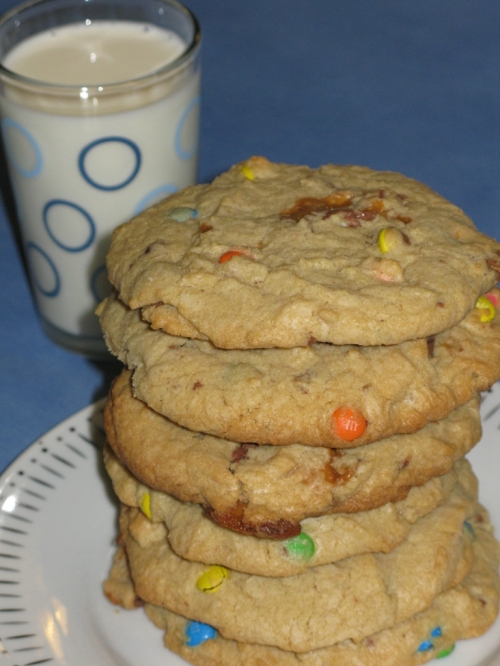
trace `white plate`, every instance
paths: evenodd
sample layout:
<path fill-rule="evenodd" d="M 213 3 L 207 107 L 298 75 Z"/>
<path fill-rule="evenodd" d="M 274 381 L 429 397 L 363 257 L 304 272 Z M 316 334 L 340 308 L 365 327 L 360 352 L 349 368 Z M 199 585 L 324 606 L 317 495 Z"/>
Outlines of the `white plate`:
<path fill-rule="evenodd" d="M 27 449 L 0 478 L 0 666 L 33 666 L 46 663 L 62 666 L 183 666 L 186 662 L 163 648 L 161 632 L 148 621 L 141 610 L 123 611 L 109 604 L 101 592 L 101 583 L 109 568 L 116 531 L 116 505 L 102 469 L 100 450 L 104 439 L 101 422 L 102 402 L 83 410 L 59 425 Z M 498 536 L 500 528 L 500 384 L 485 396 L 482 408 L 484 427 L 483 439 L 469 456 L 480 481 L 480 499 L 489 508 Z M 444 666 L 500 666 L 500 618 L 484 637 L 459 643 L 452 655 L 435 663 Z"/>

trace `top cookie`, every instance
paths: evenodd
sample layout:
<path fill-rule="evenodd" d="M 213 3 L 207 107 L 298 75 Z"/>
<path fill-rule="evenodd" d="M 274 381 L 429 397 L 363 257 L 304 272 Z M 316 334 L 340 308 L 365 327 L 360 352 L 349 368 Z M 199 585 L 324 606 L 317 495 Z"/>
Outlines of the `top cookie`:
<path fill-rule="evenodd" d="M 477 297 L 496 283 L 500 269 L 500 244 L 478 232 L 469 218 L 459 209 L 422 184 L 401 175 L 352 166 L 324 166 L 317 169 L 273 163 L 256 156 L 215 179 L 212 184 L 189 187 L 149 209 L 115 231 L 108 256 L 109 278 L 120 293 L 120 298 L 133 309 L 144 308 L 144 317 L 170 334 L 210 340 L 220 348 L 258 348 L 307 346 L 313 340 L 341 344 L 373 345 L 390 344 L 433 335 L 458 323 L 474 305 Z"/>

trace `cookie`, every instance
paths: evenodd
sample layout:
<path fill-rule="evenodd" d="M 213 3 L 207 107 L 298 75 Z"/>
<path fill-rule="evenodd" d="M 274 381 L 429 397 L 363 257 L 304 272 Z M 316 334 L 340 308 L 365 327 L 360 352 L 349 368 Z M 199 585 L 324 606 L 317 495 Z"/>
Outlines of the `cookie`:
<path fill-rule="evenodd" d="M 298 523 L 305 518 L 333 512 L 359 512 L 404 498 L 411 487 L 425 483 L 431 478 L 448 472 L 455 461 L 463 457 L 481 437 L 481 429 L 478 397 L 456 410 L 447 419 L 429 424 L 422 430 L 409 435 L 397 435 L 365 446 L 339 450 L 298 445 L 278 446 L 250 446 L 192 432 L 175 424 L 152 410 L 131 394 L 130 371 L 125 370 L 113 383 L 104 412 L 104 426 L 112 449 L 133 475 L 150 488 L 170 494 L 183 501 L 201 504 L 213 520 L 238 531 L 263 537 L 286 538 L 298 532 Z"/>
<path fill-rule="evenodd" d="M 111 570 L 108 577 L 103 583 L 103 592 L 112 604 L 119 605 L 128 610 L 132 610 L 144 606 L 144 602 L 137 597 L 131 578 L 126 553 L 122 546 L 118 546 L 114 554 Z"/>
<path fill-rule="evenodd" d="M 463 521 L 475 512 L 474 503 L 461 499 L 442 506 L 415 523 L 408 536 L 398 547 L 386 554 L 365 554 L 345 559 L 338 563 L 319 566 L 295 576 L 275 578 L 250 575 L 230 570 L 217 565 L 212 567 L 180 558 L 169 548 L 164 525 L 150 522 L 139 509 L 123 508 L 121 516 L 121 542 L 125 547 L 136 594 L 140 599 L 213 626 L 226 638 L 275 646 L 285 650 L 305 652 L 348 639 L 358 642 L 369 635 L 403 621 L 429 607 L 437 594 L 460 583 L 470 570 L 472 559 L 471 539 Z"/>
<path fill-rule="evenodd" d="M 114 232 L 107 262 L 110 279 L 124 301 L 133 309 L 145 307 L 145 317 L 171 334 L 207 338 L 220 348 L 259 348 L 308 346 L 313 339 L 334 344 L 381 345 L 430 336 L 456 325 L 474 305 L 478 295 L 495 286 L 500 268 L 500 244 L 478 232 L 469 218 L 459 209 L 422 184 L 396 173 L 374 171 L 362 167 L 325 165 L 319 169 L 272 163 L 258 156 L 234 167 L 210 184 L 189 187 L 144 212 Z"/>
<path fill-rule="evenodd" d="M 309 568 L 331 563 L 363 553 L 390 552 L 406 538 L 413 525 L 420 519 L 446 502 L 477 497 L 477 482 L 467 460 L 458 461 L 452 471 L 442 477 L 432 479 L 423 486 L 413 488 L 406 499 L 395 503 L 388 503 L 376 509 L 350 514 L 337 514 L 302 520 L 300 535 L 281 541 L 262 539 L 236 533 L 218 526 L 206 516 L 200 506 L 177 500 L 173 496 L 151 490 L 136 480 L 107 448 L 105 458 L 106 468 L 111 478 L 115 492 L 122 503 L 132 507 L 139 507 L 154 522 L 164 522 L 167 529 L 166 537 L 172 550 L 182 558 L 207 564 L 217 563 L 231 569 L 261 576 L 290 576 L 305 572 Z"/>
<path fill-rule="evenodd" d="M 392 346 L 360 347 L 315 343 L 310 346 L 291 349 L 220 350 L 208 342 L 170 336 L 162 331 L 156 331 L 113 295 L 98 308 L 102 326 L 109 349 L 132 370 L 135 395 L 156 411 L 186 428 L 240 442 L 279 445 L 295 444 L 340 448 L 358 446 L 400 433 L 416 432 L 430 422 L 445 418 L 452 410 L 468 401 L 478 392 L 488 389 L 500 376 L 500 318 L 481 307 L 474 308 L 460 324 L 430 339 L 417 340 Z M 495 301 L 500 298 L 500 290 L 493 289 L 490 296 Z M 485 298 L 493 310 L 494 304 Z"/>
<path fill-rule="evenodd" d="M 500 593 L 498 570 L 500 558 L 498 545 L 491 533 L 491 527 L 481 510 L 472 521 L 477 537 L 473 544 L 474 559 L 471 571 L 461 584 L 438 595 L 429 608 L 403 622 L 365 638 L 359 642 L 348 640 L 314 651 L 298 654 L 267 646 L 226 639 L 210 626 L 202 625 L 158 606 L 146 603 L 145 610 L 149 618 L 165 632 L 164 641 L 167 647 L 195 666 L 298 666 L 358 666 L 417 666 L 437 657 L 444 657 L 452 652 L 456 641 L 477 637 L 486 632 L 497 618 Z M 485 518 L 479 523 L 477 518 Z"/>

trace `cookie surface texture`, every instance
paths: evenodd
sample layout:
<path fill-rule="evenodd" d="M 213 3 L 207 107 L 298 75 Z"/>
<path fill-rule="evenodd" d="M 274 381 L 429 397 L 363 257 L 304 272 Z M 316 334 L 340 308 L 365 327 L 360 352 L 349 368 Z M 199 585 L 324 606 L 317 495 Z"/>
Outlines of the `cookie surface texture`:
<path fill-rule="evenodd" d="M 278 445 L 293 444 L 345 448 L 362 445 L 398 433 L 414 432 L 432 421 L 443 419 L 453 410 L 493 384 L 500 375 L 500 317 L 481 322 L 483 310 L 475 307 L 460 324 L 432 338 L 406 342 L 399 345 L 371 347 L 339 346 L 321 343 L 290 349 L 220 350 L 209 342 L 176 337 L 151 329 L 136 310 L 130 310 L 114 295 L 99 306 L 100 320 L 109 349 L 132 370 L 135 395 L 156 411 L 186 428 L 239 442 Z M 362 422 L 352 438 L 340 430 L 337 418 L 339 411 L 357 415 Z M 490 292 L 497 298 L 500 292 L 495 289 Z"/>
<path fill-rule="evenodd" d="M 294 653 L 267 646 L 226 639 L 219 634 L 192 647 L 187 644 L 190 621 L 180 615 L 154 605 L 146 604 L 145 609 L 148 616 L 165 633 L 164 640 L 166 647 L 179 654 L 194 666 L 281 666 L 332 666 L 418 666 L 450 651 L 456 641 L 476 637 L 484 633 L 493 623 L 497 617 L 500 592 L 500 582 L 498 573 L 499 555 L 498 544 L 492 536 L 491 527 L 486 517 L 484 521 L 471 521 L 477 537 L 473 544 L 474 559 L 471 571 L 461 584 L 437 596 L 430 608 L 393 627 L 374 634 L 357 643 L 347 640 L 334 645 L 298 655 Z M 484 515 L 481 510 L 477 515 L 480 519 Z"/>
<path fill-rule="evenodd" d="M 390 552 L 405 539 L 414 524 L 439 506 L 459 496 L 472 498 L 477 496 L 477 483 L 468 461 L 458 461 L 450 473 L 430 480 L 425 486 L 412 488 L 406 499 L 395 503 L 390 502 L 376 509 L 350 514 L 337 514 L 305 519 L 300 524 L 302 534 L 283 541 L 257 538 L 220 527 L 207 517 L 200 506 L 180 501 L 169 495 L 152 490 L 137 481 L 107 448 L 105 453 L 105 464 L 117 496 L 123 504 L 144 509 L 145 499 L 148 495 L 149 517 L 154 522 L 164 522 L 167 529 L 166 537 L 173 551 L 180 557 L 210 565 L 215 562 L 228 568 L 246 573 L 274 577 L 296 575 L 316 566 L 332 563 L 356 555 L 372 552 Z"/>
<path fill-rule="evenodd" d="M 458 323 L 473 306 L 478 296 L 495 285 L 500 264 L 500 244 L 477 231 L 469 218 L 459 209 L 422 184 L 396 173 L 329 165 L 316 169 L 272 163 L 263 158 L 254 158 L 237 165 L 208 185 L 193 186 L 168 198 L 115 231 L 107 261 L 110 279 L 130 308 L 146 307 L 145 317 L 172 334 L 206 338 L 221 348 L 306 347 L 312 339 L 324 342 L 367 345 L 394 344 L 435 334 Z"/>
<path fill-rule="evenodd" d="M 306 517 L 341 512 L 358 512 L 404 498 L 411 487 L 425 483 L 431 478 L 448 472 L 454 462 L 464 456 L 480 438 L 479 400 L 475 398 L 442 421 L 430 424 L 412 435 L 397 435 L 369 445 L 336 451 L 322 447 L 288 446 L 251 446 L 196 433 L 180 427 L 152 410 L 132 395 L 129 371 L 124 371 L 113 384 L 104 412 L 104 423 L 109 442 L 118 457 L 136 478 L 150 488 L 170 494 L 183 501 L 200 504 L 218 522 L 243 533 L 266 537 L 287 538 L 287 531 Z"/>
<path fill-rule="evenodd" d="M 472 564 L 471 539 L 462 524 L 474 509 L 468 501 L 458 500 L 443 505 L 416 523 L 403 543 L 388 554 L 367 554 L 345 559 L 338 563 L 319 566 L 295 576 L 277 578 L 254 576 L 225 569 L 215 585 L 211 576 L 213 567 L 179 558 L 169 547 L 163 525 L 149 521 L 138 509 L 123 509 L 121 539 L 125 546 L 136 593 L 143 600 L 169 609 L 215 627 L 227 638 L 276 646 L 286 650 L 304 652 L 347 639 L 358 641 L 371 634 L 400 622 L 429 607 L 437 594 L 460 583 L 469 571 Z"/>

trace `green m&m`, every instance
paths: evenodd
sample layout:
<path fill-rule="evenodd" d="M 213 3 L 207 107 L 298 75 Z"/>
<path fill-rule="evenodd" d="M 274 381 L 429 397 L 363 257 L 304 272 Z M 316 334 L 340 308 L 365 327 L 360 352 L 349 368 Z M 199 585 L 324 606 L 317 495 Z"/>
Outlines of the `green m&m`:
<path fill-rule="evenodd" d="M 315 552 L 315 546 L 313 541 L 306 533 L 302 533 L 285 541 L 284 546 L 287 554 L 291 557 L 304 560 L 308 560 L 312 558 Z"/>
<path fill-rule="evenodd" d="M 444 649 L 436 655 L 436 658 L 441 658 L 445 657 L 449 655 L 453 652 L 455 648 L 455 644 L 453 644 L 447 648 Z"/>

